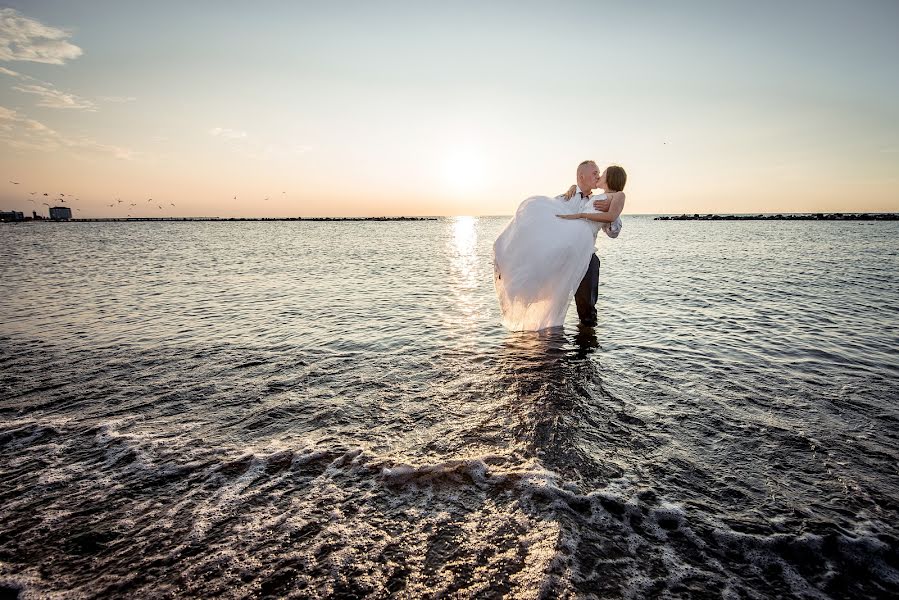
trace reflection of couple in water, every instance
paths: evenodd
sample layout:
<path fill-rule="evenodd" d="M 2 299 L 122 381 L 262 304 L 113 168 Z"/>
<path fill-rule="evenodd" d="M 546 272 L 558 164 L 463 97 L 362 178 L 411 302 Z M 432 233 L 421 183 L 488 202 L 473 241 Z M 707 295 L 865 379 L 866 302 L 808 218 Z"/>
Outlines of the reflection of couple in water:
<path fill-rule="evenodd" d="M 533 196 L 523 201 L 512 219 L 494 243 L 494 280 L 505 326 L 516 331 L 533 331 L 562 325 L 573 295 L 582 325 L 591 327 L 596 325 L 600 261 L 594 252 L 597 233 L 602 229 L 609 237 L 616 238 L 622 227 L 620 216 L 624 207 L 626 174 L 622 167 L 611 166 L 601 173 L 594 161 L 584 161 L 577 167 L 577 184 L 558 197 Z M 604 193 L 591 196 L 593 189 L 603 189 Z"/>
<path fill-rule="evenodd" d="M 614 393 L 607 389 L 602 377 L 599 356 L 594 354 L 599 346 L 595 328 L 580 325 L 574 333 L 557 328 L 536 332 L 511 333 L 507 335 L 495 355 L 496 361 L 487 363 L 495 370 L 490 376 L 502 390 L 499 413 L 507 416 L 505 430 L 523 457 L 539 459 L 542 467 L 558 475 L 560 481 L 576 482 L 589 488 L 601 486 L 609 478 L 621 475 L 612 461 L 607 460 L 604 453 L 591 448 L 589 439 L 595 429 L 603 425 L 596 420 L 596 415 L 611 415 L 621 410 L 621 402 Z"/>

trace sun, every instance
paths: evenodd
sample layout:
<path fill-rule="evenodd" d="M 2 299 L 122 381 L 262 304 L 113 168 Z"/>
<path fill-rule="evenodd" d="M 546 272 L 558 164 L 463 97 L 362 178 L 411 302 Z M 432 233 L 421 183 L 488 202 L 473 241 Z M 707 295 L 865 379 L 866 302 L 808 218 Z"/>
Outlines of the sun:
<path fill-rule="evenodd" d="M 462 195 L 475 193 L 482 190 L 486 182 L 486 162 L 483 154 L 477 146 L 457 146 L 448 150 L 442 162 L 442 178 L 444 186 L 450 191 Z"/>

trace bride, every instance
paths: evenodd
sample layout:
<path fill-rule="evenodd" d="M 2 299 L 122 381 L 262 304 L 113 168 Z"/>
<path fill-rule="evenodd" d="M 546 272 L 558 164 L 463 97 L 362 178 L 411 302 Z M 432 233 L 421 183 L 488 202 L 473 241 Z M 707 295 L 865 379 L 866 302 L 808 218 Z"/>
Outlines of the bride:
<path fill-rule="evenodd" d="M 620 166 L 610 166 L 600 175 L 596 169 L 590 181 L 579 167 L 578 187 L 573 186 L 564 194 L 555 198 L 536 196 L 528 198 L 521 203 L 512 219 L 494 243 L 494 281 L 501 308 L 503 325 L 512 330 L 531 331 L 563 325 L 569 304 L 590 265 L 598 232 L 602 227 L 610 237 L 616 237 L 621 225 L 619 218 L 624 206 L 625 195 L 622 191 L 627 176 Z M 608 212 L 597 212 L 593 206 L 593 200 L 609 199 Z M 590 197 L 588 192 L 595 187 L 604 190 L 604 194 Z"/>

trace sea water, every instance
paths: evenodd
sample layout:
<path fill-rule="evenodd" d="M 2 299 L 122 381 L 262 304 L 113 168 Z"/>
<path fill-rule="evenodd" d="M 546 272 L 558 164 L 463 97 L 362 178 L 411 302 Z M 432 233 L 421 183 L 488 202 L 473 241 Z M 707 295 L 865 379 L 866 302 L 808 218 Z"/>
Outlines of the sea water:
<path fill-rule="evenodd" d="M 462 218 L 422 222 L 30 223 L 0 226 L 0 597 L 520 597 L 895 598 L 899 584 L 899 224 L 884 222 L 661 222 L 629 216 L 618 240 L 600 239 L 599 327 L 579 329 L 573 304 L 564 329 L 516 334 L 502 329 L 492 282 L 491 245 L 508 218 Z"/>

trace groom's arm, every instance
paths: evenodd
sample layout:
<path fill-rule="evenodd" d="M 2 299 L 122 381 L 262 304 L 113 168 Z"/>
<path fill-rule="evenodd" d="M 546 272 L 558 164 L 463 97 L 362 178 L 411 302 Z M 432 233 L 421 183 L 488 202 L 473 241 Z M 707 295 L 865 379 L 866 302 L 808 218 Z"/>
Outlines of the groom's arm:
<path fill-rule="evenodd" d="M 566 201 L 570 199 L 575 193 L 577 188 L 576 185 L 572 185 L 567 191 L 555 197 L 556 199 L 560 199 Z"/>

